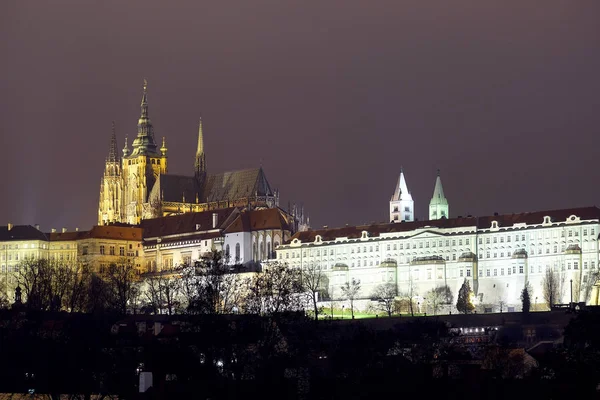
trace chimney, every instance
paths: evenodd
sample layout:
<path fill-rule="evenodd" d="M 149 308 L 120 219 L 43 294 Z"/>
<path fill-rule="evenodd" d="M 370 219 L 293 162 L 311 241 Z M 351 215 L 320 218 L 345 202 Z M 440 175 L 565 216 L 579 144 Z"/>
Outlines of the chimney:
<path fill-rule="evenodd" d="M 78 227 L 76 227 L 75 230 L 77 233 L 79 231 Z"/>
<path fill-rule="evenodd" d="M 67 228 L 64 228 L 63 226 L 62 230 L 62 234 L 63 233 L 67 232 Z"/>
<path fill-rule="evenodd" d="M 7 226 L 8 231 L 12 230 L 13 226 L 13 225 L 12 223 L 8 223 Z"/>
<path fill-rule="evenodd" d="M 218 213 L 214 213 L 212 214 L 213 228 L 216 228 L 218 223 Z"/>
<path fill-rule="evenodd" d="M 36 224 L 35 227 L 39 232 L 40 229 L 40 225 L 38 224 Z"/>
<path fill-rule="evenodd" d="M 56 233 L 56 229 L 54 228 L 52 228 L 51 231 L 51 233 Z"/>
<path fill-rule="evenodd" d="M 498 216 L 499 215 L 498 212 L 494 212 L 494 216 Z"/>
<path fill-rule="evenodd" d="M 196 227 L 196 231 L 199 231 L 200 229 L 200 224 L 196 224 L 195 229 Z"/>

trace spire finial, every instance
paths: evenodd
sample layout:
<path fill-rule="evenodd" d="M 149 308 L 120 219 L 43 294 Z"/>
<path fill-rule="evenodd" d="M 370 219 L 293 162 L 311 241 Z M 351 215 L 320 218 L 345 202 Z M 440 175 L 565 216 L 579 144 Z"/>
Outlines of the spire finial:
<path fill-rule="evenodd" d="M 123 152 L 123 156 L 125 157 L 129 155 L 128 142 L 128 138 L 129 137 L 125 136 L 125 143 L 124 147 L 122 151 Z"/>
<path fill-rule="evenodd" d="M 112 130 L 110 146 L 108 159 L 106 160 L 109 162 L 113 162 L 113 163 L 117 161 L 117 143 L 116 136 L 115 121 L 112 121 Z"/>
<path fill-rule="evenodd" d="M 166 157 L 167 151 L 168 150 L 166 146 L 166 139 L 163 135 L 162 141 L 162 145 L 160 149 L 161 153 L 163 157 Z"/>
<path fill-rule="evenodd" d="M 437 172 L 437 176 L 440 176 L 440 170 L 438 167 Z"/>

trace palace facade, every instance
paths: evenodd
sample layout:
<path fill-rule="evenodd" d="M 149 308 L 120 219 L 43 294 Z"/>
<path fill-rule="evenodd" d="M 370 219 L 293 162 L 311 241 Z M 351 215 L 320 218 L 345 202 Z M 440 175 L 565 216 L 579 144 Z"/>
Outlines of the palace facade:
<path fill-rule="evenodd" d="M 532 286 L 531 303 L 545 303 L 542 284 L 546 270 L 552 270 L 559 281 L 558 302 L 563 303 L 584 301 L 598 304 L 598 294 L 594 272 L 598 272 L 599 254 L 600 208 L 588 207 L 526 213 L 473 217 L 444 218 L 435 220 L 367 225 L 299 232 L 288 242 L 276 249 L 276 259 L 293 267 L 304 267 L 315 265 L 327 273 L 331 292 L 341 294 L 340 287 L 353 278 L 361 280 L 361 297 L 368 299 L 379 284 L 391 282 L 396 285 L 399 295 L 412 292 L 415 301 L 424 302 L 429 291 L 439 286 L 449 285 L 455 300 L 459 289 L 466 278 L 470 283 L 477 303 L 496 310 L 502 305 L 506 308 L 520 308 L 520 294 L 526 282 Z"/>

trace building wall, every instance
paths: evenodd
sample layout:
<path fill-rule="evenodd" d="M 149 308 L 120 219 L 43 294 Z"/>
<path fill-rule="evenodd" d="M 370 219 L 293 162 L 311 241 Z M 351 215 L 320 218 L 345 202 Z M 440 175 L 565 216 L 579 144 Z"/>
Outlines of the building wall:
<path fill-rule="evenodd" d="M 363 282 L 362 297 L 368 298 L 379 279 L 387 274 L 380 271 L 383 261 L 391 261 L 396 264 L 396 280 L 399 293 L 408 293 L 412 285 L 415 297 L 423 299 L 429 290 L 444 284 L 449 286 L 455 298 L 464 279 L 468 279 L 481 304 L 497 305 L 500 301 L 512 306 L 520 307 L 520 293 L 527 280 L 532 286 L 532 303 L 543 303 L 542 282 L 546 269 L 551 269 L 557 273 L 562 284 L 559 302 L 565 303 L 570 301 L 571 283 L 573 279 L 573 301 L 586 301 L 584 291 L 586 275 L 593 270 L 598 271 L 598 237 L 600 226 L 598 220 L 582 221 L 575 217 L 567 220 L 528 225 L 518 224 L 508 227 L 491 226 L 480 230 L 476 226 L 456 228 L 425 228 L 396 233 L 384 233 L 375 237 L 369 237 L 368 232 L 363 232 L 363 237 L 355 239 L 339 238 L 324 243 L 318 235 L 314 242 L 302 243 L 296 239 L 276 249 L 277 259 L 295 267 L 316 264 L 330 275 L 330 281 L 341 286 L 340 272 L 335 266 L 347 266 L 346 281 L 355 278 Z M 582 250 L 569 250 L 569 246 L 578 246 Z"/>
<path fill-rule="evenodd" d="M 184 237 L 180 237 L 181 240 L 155 243 L 151 245 L 144 245 L 144 263 L 146 272 L 155 272 L 179 267 L 185 265 L 191 265 L 196 262 L 207 256 L 213 251 L 221 251 L 221 242 L 219 238 L 215 239 L 192 239 L 188 240 Z"/>

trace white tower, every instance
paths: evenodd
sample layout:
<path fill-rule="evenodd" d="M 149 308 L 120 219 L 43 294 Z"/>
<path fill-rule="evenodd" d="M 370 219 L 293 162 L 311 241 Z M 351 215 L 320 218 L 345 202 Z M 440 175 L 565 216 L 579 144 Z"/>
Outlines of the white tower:
<path fill-rule="evenodd" d="M 432 220 L 444 218 L 449 218 L 449 207 L 448 202 L 444 195 L 443 189 L 440 176 L 440 172 L 438 169 L 437 176 L 433 196 L 430 202 L 429 209 L 429 219 Z"/>
<path fill-rule="evenodd" d="M 410 221 L 414 221 L 414 202 L 410 193 L 408 190 L 406 182 L 402 168 L 395 191 L 390 201 L 390 220 L 393 222 Z"/>

